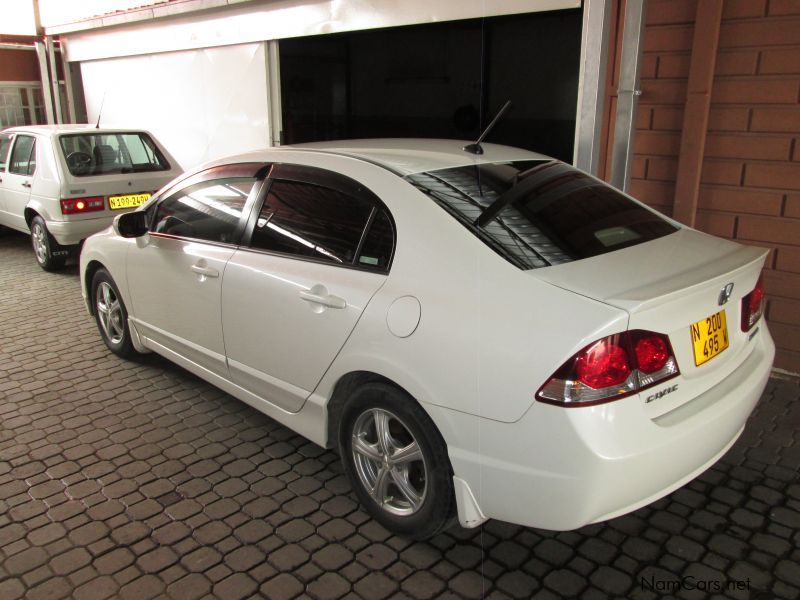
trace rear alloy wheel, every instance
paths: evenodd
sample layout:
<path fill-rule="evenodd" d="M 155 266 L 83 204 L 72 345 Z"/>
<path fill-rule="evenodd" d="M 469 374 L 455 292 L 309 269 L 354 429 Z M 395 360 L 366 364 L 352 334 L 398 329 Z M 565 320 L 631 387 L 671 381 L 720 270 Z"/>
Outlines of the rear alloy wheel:
<path fill-rule="evenodd" d="M 66 261 L 66 257 L 62 255 L 55 256 L 53 253 L 60 248 L 57 243 L 48 232 L 46 225 L 42 217 L 37 215 L 32 220 L 30 226 L 32 246 L 38 263 L 41 268 L 47 271 L 57 270 L 63 267 Z"/>
<path fill-rule="evenodd" d="M 444 443 L 435 427 L 425 412 L 413 399 L 394 387 L 380 383 L 370 383 L 358 389 L 344 409 L 339 435 L 343 464 L 353 486 L 363 505 L 378 522 L 391 531 L 419 539 L 431 537 L 446 527 L 453 515 L 453 496 L 452 473 Z"/>
<path fill-rule="evenodd" d="M 137 353 L 132 344 L 127 320 L 128 316 L 127 311 L 117 288 L 109 273 L 104 269 L 100 269 L 95 274 L 92 280 L 92 294 L 93 308 L 97 325 L 104 342 L 113 353 L 126 359 Z"/>

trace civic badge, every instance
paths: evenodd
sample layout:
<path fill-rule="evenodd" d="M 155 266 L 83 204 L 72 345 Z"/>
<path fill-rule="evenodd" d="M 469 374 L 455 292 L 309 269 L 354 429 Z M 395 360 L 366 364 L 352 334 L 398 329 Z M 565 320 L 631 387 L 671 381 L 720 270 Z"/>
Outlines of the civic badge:
<path fill-rule="evenodd" d="M 731 296 L 733 288 L 734 288 L 734 284 L 731 282 L 724 286 L 719 295 L 718 300 L 718 304 L 721 306 L 727 303 Z"/>

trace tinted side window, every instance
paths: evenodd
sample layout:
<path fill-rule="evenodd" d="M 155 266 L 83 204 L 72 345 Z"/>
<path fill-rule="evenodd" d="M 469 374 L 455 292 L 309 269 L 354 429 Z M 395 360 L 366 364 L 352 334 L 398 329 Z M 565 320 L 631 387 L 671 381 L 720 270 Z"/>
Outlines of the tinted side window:
<path fill-rule="evenodd" d="M 327 187 L 298 181 L 274 180 L 254 227 L 251 245 L 256 248 L 333 262 L 339 264 L 351 264 L 372 210 L 372 203 Z"/>
<path fill-rule="evenodd" d="M 32 175 L 35 171 L 36 166 L 35 149 L 35 138 L 21 135 L 16 138 L 11 155 L 9 163 L 9 172 L 21 175 Z"/>
<path fill-rule="evenodd" d="M 256 183 L 256 178 L 236 178 L 218 179 L 202 182 L 188 187 L 167 198 L 157 206 L 151 229 L 153 232 L 223 243 L 236 243 L 235 234 L 247 199 Z"/>
<path fill-rule="evenodd" d="M 11 145 L 11 136 L 7 134 L 0 134 L 0 171 L 5 170 L 6 165 L 8 153 Z"/>
<path fill-rule="evenodd" d="M 392 255 L 394 237 L 392 224 L 388 215 L 384 210 L 380 210 L 376 214 L 364 238 L 357 260 L 358 265 L 364 267 L 373 267 L 385 270 L 389 265 Z"/>

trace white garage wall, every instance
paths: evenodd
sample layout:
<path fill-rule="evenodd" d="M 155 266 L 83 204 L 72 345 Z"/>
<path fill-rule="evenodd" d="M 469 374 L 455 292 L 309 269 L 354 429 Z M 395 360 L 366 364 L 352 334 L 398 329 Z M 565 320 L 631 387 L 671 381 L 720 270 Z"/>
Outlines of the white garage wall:
<path fill-rule="evenodd" d="M 184 169 L 189 169 L 205 161 L 270 145 L 270 135 L 266 43 L 245 44 L 90 61 L 81 64 L 89 121 L 95 123 L 102 103 L 101 126 L 139 127 L 151 130 L 175 157 Z"/>
<path fill-rule="evenodd" d="M 69 61 L 83 61 L 116 56 L 161 52 L 285 38 L 463 19 L 575 8 L 581 6 L 581 0 L 273 0 L 226 0 L 191 0 L 185 0 L 143 10 L 60 26 L 46 26 L 47 35 L 60 34 L 67 42 L 67 57 Z M 77 2 L 71 2 L 69 9 L 82 15 Z"/>

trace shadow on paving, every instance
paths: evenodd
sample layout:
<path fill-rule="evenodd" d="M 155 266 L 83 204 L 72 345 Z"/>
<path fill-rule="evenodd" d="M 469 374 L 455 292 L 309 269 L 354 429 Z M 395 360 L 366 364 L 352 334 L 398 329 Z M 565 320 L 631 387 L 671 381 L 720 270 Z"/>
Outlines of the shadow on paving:
<path fill-rule="evenodd" d="M 40 271 L 24 235 L 0 235 L 0 598 L 145 598 L 159 596 L 193 598 L 211 594 L 227 599 L 253 596 L 333 598 L 552 597 L 700 598 L 715 592 L 735 598 L 800 597 L 800 388 L 795 380 L 771 380 L 743 436 L 716 466 L 682 489 L 633 514 L 572 532 L 556 533 L 491 521 L 476 530 L 455 528 L 423 544 L 392 536 L 360 510 L 334 453 L 322 449 L 165 360 L 151 355 L 138 362 L 125 362 L 108 353 L 82 303 L 76 265 L 56 274 Z"/>

